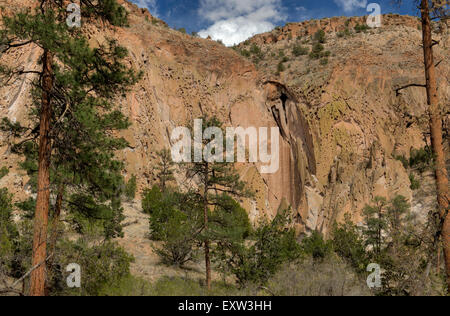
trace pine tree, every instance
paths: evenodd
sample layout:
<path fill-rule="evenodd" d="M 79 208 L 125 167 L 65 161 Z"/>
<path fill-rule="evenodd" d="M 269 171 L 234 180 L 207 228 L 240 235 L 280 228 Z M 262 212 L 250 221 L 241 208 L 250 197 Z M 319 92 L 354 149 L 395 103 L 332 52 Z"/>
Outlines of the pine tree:
<path fill-rule="evenodd" d="M 230 196 L 239 198 L 248 197 L 252 195 L 250 191 L 245 188 L 246 184 L 241 180 L 232 163 L 222 162 L 210 162 L 209 159 L 203 159 L 197 163 L 194 158 L 193 163 L 189 164 L 189 169 L 188 174 L 192 179 L 196 179 L 199 185 L 194 189 L 202 202 L 204 217 L 204 227 L 203 234 L 204 238 L 203 242 L 205 255 L 206 277 L 206 284 L 209 291 L 211 288 L 211 258 L 210 249 L 209 226 L 209 216 L 210 208 L 220 206 L 223 201 L 222 194 L 226 194 Z M 215 117 L 202 117 L 202 135 L 208 128 L 213 127 L 221 129 L 223 134 L 222 123 Z M 208 147 L 209 141 L 205 137 L 200 145 L 202 153 L 208 151 Z M 209 155 L 213 156 L 220 153 L 210 152 Z"/>
<path fill-rule="evenodd" d="M 81 29 L 67 27 L 64 2 L 56 0 L 40 0 L 38 8 L 3 18 L 3 26 L 0 32 L 0 46 L 3 54 L 17 48 L 35 45 L 41 49 L 41 71 L 35 71 L 14 69 L 3 65 L 0 69 L 6 79 L 31 73 L 36 75 L 33 85 L 32 95 L 33 105 L 30 116 L 35 125 L 28 129 L 4 119 L 1 127 L 26 140 L 14 145 L 15 150 L 26 155 L 29 165 L 37 173 L 36 188 L 37 196 L 34 223 L 34 234 L 32 264 L 36 269 L 32 271 L 30 295 L 40 296 L 45 294 L 45 263 L 47 259 L 47 233 L 51 191 L 57 191 L 57 216 L 64 200 L 72 211 L 100 219 L 104 222 L 105 236 L 112 237 L 118 234 L 117 222 L 121 220 L 120 198 L 123 181 L 121 173 L 124 164 L 114 159 L 114 152 L 127 146 L 127 141 L 110 136 L 112 131 L 128 128 L 129 122 L 115 107 L 112 101 L 126 91 L 138 78 L 134 71 L 125 67 L 123 61 L 128 52 L 112 40 L 97 48 L 91 48 Z M 98 18 L 113 25 L 122 25 L 126 23 L 126 12 L 114 0 L 102 1 L 87 1 L 81 0 L 82 15 Z M 65 192 L 70 192 L 70 196 L 65 200 Z"/>
<path fill-rule="evenodd" d="M 370 247 L 374 253 L 377 259 L 381 256 L 383 248 L 384 242 L 384 232 L 387 226 L 385 214 L 385 209 L 387 202 L 385 198 L 381 197 L 376 197 L 374 200 L 375 206 L 366 206 L 363 212 L 364 217 L 366 225 L 367 226 L 364 231 L 364 234 L 366 238 L 366 246 Z"/>
<path fill-rule="evenodd" d="M 157 174 L 158 179 L 159 179 L 161 191 L 165 191 L 167 187 L 167 183 L 173 181 L 175 181 L 174 172 L 174 167 L 175 163 L 173 162 L 170 150 L 166 149 L 162 149 L 164 150 L 158 152 L 157 154 L 160 160 L 156 168 Z"/>
<path fill-rule="evenodd" d="M 443 239 L 445 262 L 448 288 L 450 289 L 450 218 L 448 214 L 450 210 L 449 201 L 448 176 L 444 151 L 443 142 L 442 119 L 441 106 L 439 102 L 436 69 L 436 65 L 434 60 L 433 47 L 439 43 L 433 40 L 432 31 L 432 19 L 448 20 L 449 16 L 449 7 L 448 0 L 417 0 L 421 14 L 422 28 L 422 36 L 426 84 L 411 84 L 401 88 L 397 89 L 397 93 L 402 89 L 412 86 L 420 86 L 426 88 L 428 108 L 430 119 L 429 123 L 431 136 L 432 150 L 435 157 L 435 162 L 436 168 L 435 173 L 437 188 L 437 197 L 442 227 L 441 235 Z M 403 0 L 396 0 L 400 4 Z"/>

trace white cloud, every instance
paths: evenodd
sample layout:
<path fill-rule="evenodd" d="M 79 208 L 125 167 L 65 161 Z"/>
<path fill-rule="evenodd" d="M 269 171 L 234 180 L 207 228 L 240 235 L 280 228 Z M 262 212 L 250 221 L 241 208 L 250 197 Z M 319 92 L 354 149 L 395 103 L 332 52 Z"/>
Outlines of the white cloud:
<path fill-rule="evenodd" d="M 136 0 L 134 1 L 139 7 L 143 8 L 147 8 L 151 14 L 153 16 L 158 17 L 159 13 L 158 14 L 158 9 L 156 0 Z"/>
<path fill-rule="evenodd" d="M 342 8 L 345 12 L 349 13 L 357 9 L 366 8 L 367 6 L 367 0 L 334 0 L 337 5 Z"/>
<path fill-rule="evenodd" d="M 199 35 L 205 38 L 209 36 L 214 40 L 221 40 L 225 45 L 230 46 L 237 44 L 247 39 L 256 34 L 269 31 L 275 27 L 274 23 L 287 19 L 283 13 L 283 8 L 281 4 L 281 0 L 200 0 L 200 7 L 198 12 L 201 17 L 212 23 L 208 28 L 200 31 Z"/>

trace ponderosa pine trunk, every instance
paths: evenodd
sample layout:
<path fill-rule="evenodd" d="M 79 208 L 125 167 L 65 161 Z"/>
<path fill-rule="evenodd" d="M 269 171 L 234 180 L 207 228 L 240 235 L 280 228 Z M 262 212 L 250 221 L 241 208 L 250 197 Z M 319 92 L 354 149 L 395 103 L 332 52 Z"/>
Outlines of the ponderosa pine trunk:
<path fill-rule="evenodd" d="M 52 271 L 54 257 L 58 235 L 58 228 L 60 221 L 60 217 L 62 209 L 63 200 L 65 188 L 64 184 L 59 184 L 56 202 L 55 207 L 55 211 L 54 215 L 52 219 L 51 226 L 50 240 L 48 250 L 49 248 L 49 254 L 51 254 L 54 256 L 48 260 L 47 265 L 47 275 L 51 275 Z M 50 290 L 49 285 L 50 284 L 46 283 L 46 296 L 48 296 Z"/>
<path fill-rule="evenodd" d="M 442 240 L 443 246 L 448 288 L 450 289 L 450 218 L 447 216 L 449 211 L 448 178 L 446 163 L 443 146 L 442 125 L 442 118 L 439 106 L 438 94 L 436 76 L 436 68 L 434 63 L 432 34 L 429 1 L 427 0 L 421 0 L 421 10 L 423 38 L 424 61 L 425 67 L 427 99 L 429 108 L 431 137 L 432 149 L 435 156 L 435 168 L 438 202 L 441 219 L 443 224 L 442 231 Z"/>
<path fill-rule="evenodd" d="M 208 214 L 208 189 L 209 191 L 208 184 L 208 178 L 209 174 L 208 163 L 205 162 L 206 166 L 205 165 L 204 184 L 205 188 L 204 193 L 204 228 L 207 233 L 208 229 L 208 221 L 209 223 Z M 204 243 L 205 258 L 206 276 L 206 281 L 207 289 L 211 291 L 211 271 L 210 248 L 210 243 L 207 236 Z"/>
<path fill-rule="evenodd" d="M 39 143 L 38 172 L 37 197 L 34 224 L 34 228 L 32 258 L 32 267 L 39 265 L 31 274 L 30 296 L 45 296 L 46 269 L 47 243 L 47 236 L 50 196 L 50 173 L 51 143 L 50 134 L 52 113 L 51 98 L 51 93 L 54 81 L 52 68 L 53 56 L 50 51 L 44 49 L 42 60 L 43 69 L 42 74 L 42 92 L 40 116 Z"/>

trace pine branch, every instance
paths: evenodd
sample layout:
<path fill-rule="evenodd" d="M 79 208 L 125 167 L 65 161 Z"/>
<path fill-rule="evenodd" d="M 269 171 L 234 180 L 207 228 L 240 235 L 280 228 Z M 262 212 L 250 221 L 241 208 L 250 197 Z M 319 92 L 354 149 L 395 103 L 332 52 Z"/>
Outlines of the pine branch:
<path fill-rule="evenodd" d="M 395 89 L 396 95 L 397 96 L 401 95 L 400 94 L 400 91 L 406 89 L 410 87 L 419 87 L 426 88 L 426 85 L 422 84 L 408 84 L 408 85 Z"/>

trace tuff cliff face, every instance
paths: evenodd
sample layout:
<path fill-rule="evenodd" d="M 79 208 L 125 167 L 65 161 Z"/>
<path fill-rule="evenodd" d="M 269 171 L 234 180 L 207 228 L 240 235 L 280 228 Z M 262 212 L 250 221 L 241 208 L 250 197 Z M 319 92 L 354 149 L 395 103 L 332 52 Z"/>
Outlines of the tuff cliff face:
<path fill-rule="evenodd" d="M 420 19 L 406 16 L 388 15 L 383 17 L 383 24 L 381 28 L 357 32 L 353 31 L 356 26 L 365 24 L 366 17 L 348 18 L 333 18 L 288 25 L 268 33 L 258 35 L 238 47 L 240 51 L 258 52 L 247 54 L 258 64 L 258 68 L 267 77 L 284 84 L 297 100 L 297 104 L 306 118 L 313 136 L 313 148 L 315 160 L 315 173 L 311 167 L 305 187 L 307 207 L 299 211 L 307 229 L 317 229 L 327 232 L 335 220 L 342 220 L 345 213 L 349 213 L 356 222 L 360 221 L 361 209 L 376 196 L 391 198 L 399 194 L 408 198 L 417 214 L 424 216 L 435 208 L 434 181 L 432 172 L 414 175 L 425 185 L 419 190 L 411 190 L 410 174 L 395 157 L 404 156 L 408 159 L 412 149 L 418 149 L 430 144 L 425 88 L 416 87 L 395 91 L 401 87 L 412 83 L 424 85 L 423 52 L 421 46 Z M 448 129 L 450 102 L 449 68 L 450 64 L 450 41 L 448 24 L 436 24 L 434 38 L 441 43 L 435 47 L 435 59 L 438 65 L 438 86 L 446 127 L 444 131 L 447 153 L 449 144 Z M 325 30 L 323 58 L 312 59 L 297 47 L 297 55 L 293 50 L 297 45 L 309 52 L 314 44 L 313 35 L 319 30 Z"/>
<path fill-rule="evenodd" d="M 435 199 L 430 191 L 418 196 L 410 189 L 409 174 L 393 156 L 401 153 L 408 158 L 411 148 L 422 148 L 428 140 L 424 134 L 427 130 L 425 91 L 413 87 L 396 94 L 395 86 L 424 81 L 420 35 L 417 18 L 390 16 L 382 28 L 339 38 L 336 32 L 355 25 L 360 20 L 338 18 L 294 24 L 255 37 L 237 49 L 241 49 L 254 43 L 262 49 L 263 55 L 257 66 L 234 50 L 213 41 L 195 38 L 170 29 L 163 22 L 152 17 L 149 12 L 125 1 L 121 1 L 129 12 L 130 28 L 113 28 L 96 23 L 83 26 L 93 45 L 98 45 L 108 37 L 115 38 L 130 51 L 129 64 L 145 73 L 143 78 L 126 97 L 118 100 L 134 125 L 122 135 L 130 142 L 129 149 L 117 154 L 126 161 L 128 178 L 133 174 L 138 176 L 139 190 L 151 185 L 157 180 L 152 170 L 157 160 L 156 152 L 171 145 L 170 134 L 175 127 L 191 125 L 194 119 L 204 115 L 216 115 L 228 127 L 280 127 L 280 168 L 275 174 L 260 174 L 261 163 L 237 164 L 243 180 L 247 181 L 256 194 L 254 198 L 241 201 L 253 221 L 265 215 L 273 216 L 281 208 L 291 205 L 296 213 L 296 223 L 299 231 L 321 230 L 327 232 L 335 220 L 340 220 L 346 212 L 352 213 L 354 220 L 359 222 L 361 209 L 376 195 L 388 196 L 402 194 L 409 198 L 417 209 L 432 208 Z M 0 117 L 7 116 L 12 120 L 26 121 L 31 74 L 0 88 Z M 11 154 L 8 146 L 2 145 L 0 167 L 6 166 L 11 169 L 9 175 L 1 180 L 0 186 L 8 186 L 18 199 L 27 195 L 27 177 L 16 167 L 20 158 Z M 448 80 L 450 66 L 448 29 L 443 27 L 438 35 L 443 45 L 436 47 L 436 61 L 442 60 L 439 66 L 440 93 L 448 114 L 450 89 Z M 291 52 L 294 45 L 311 46 L 310 35 L 322 28 L 327 32 L 325 48 L 330 51 L 329 63 L 324 65 L 305 56 L 294 57 Z M 39 48 L 15 49 L 0 59 L 12 65 L 21 65 L 28 70 L 38 67 Z M 286 71 L 276 74 L 280 49 L 287 56 Z M 12 9 L 12 1 L 0 0 L 7 12 Z M 180 173 L 177 181 L 182 182 L 184 176 Z"/>

